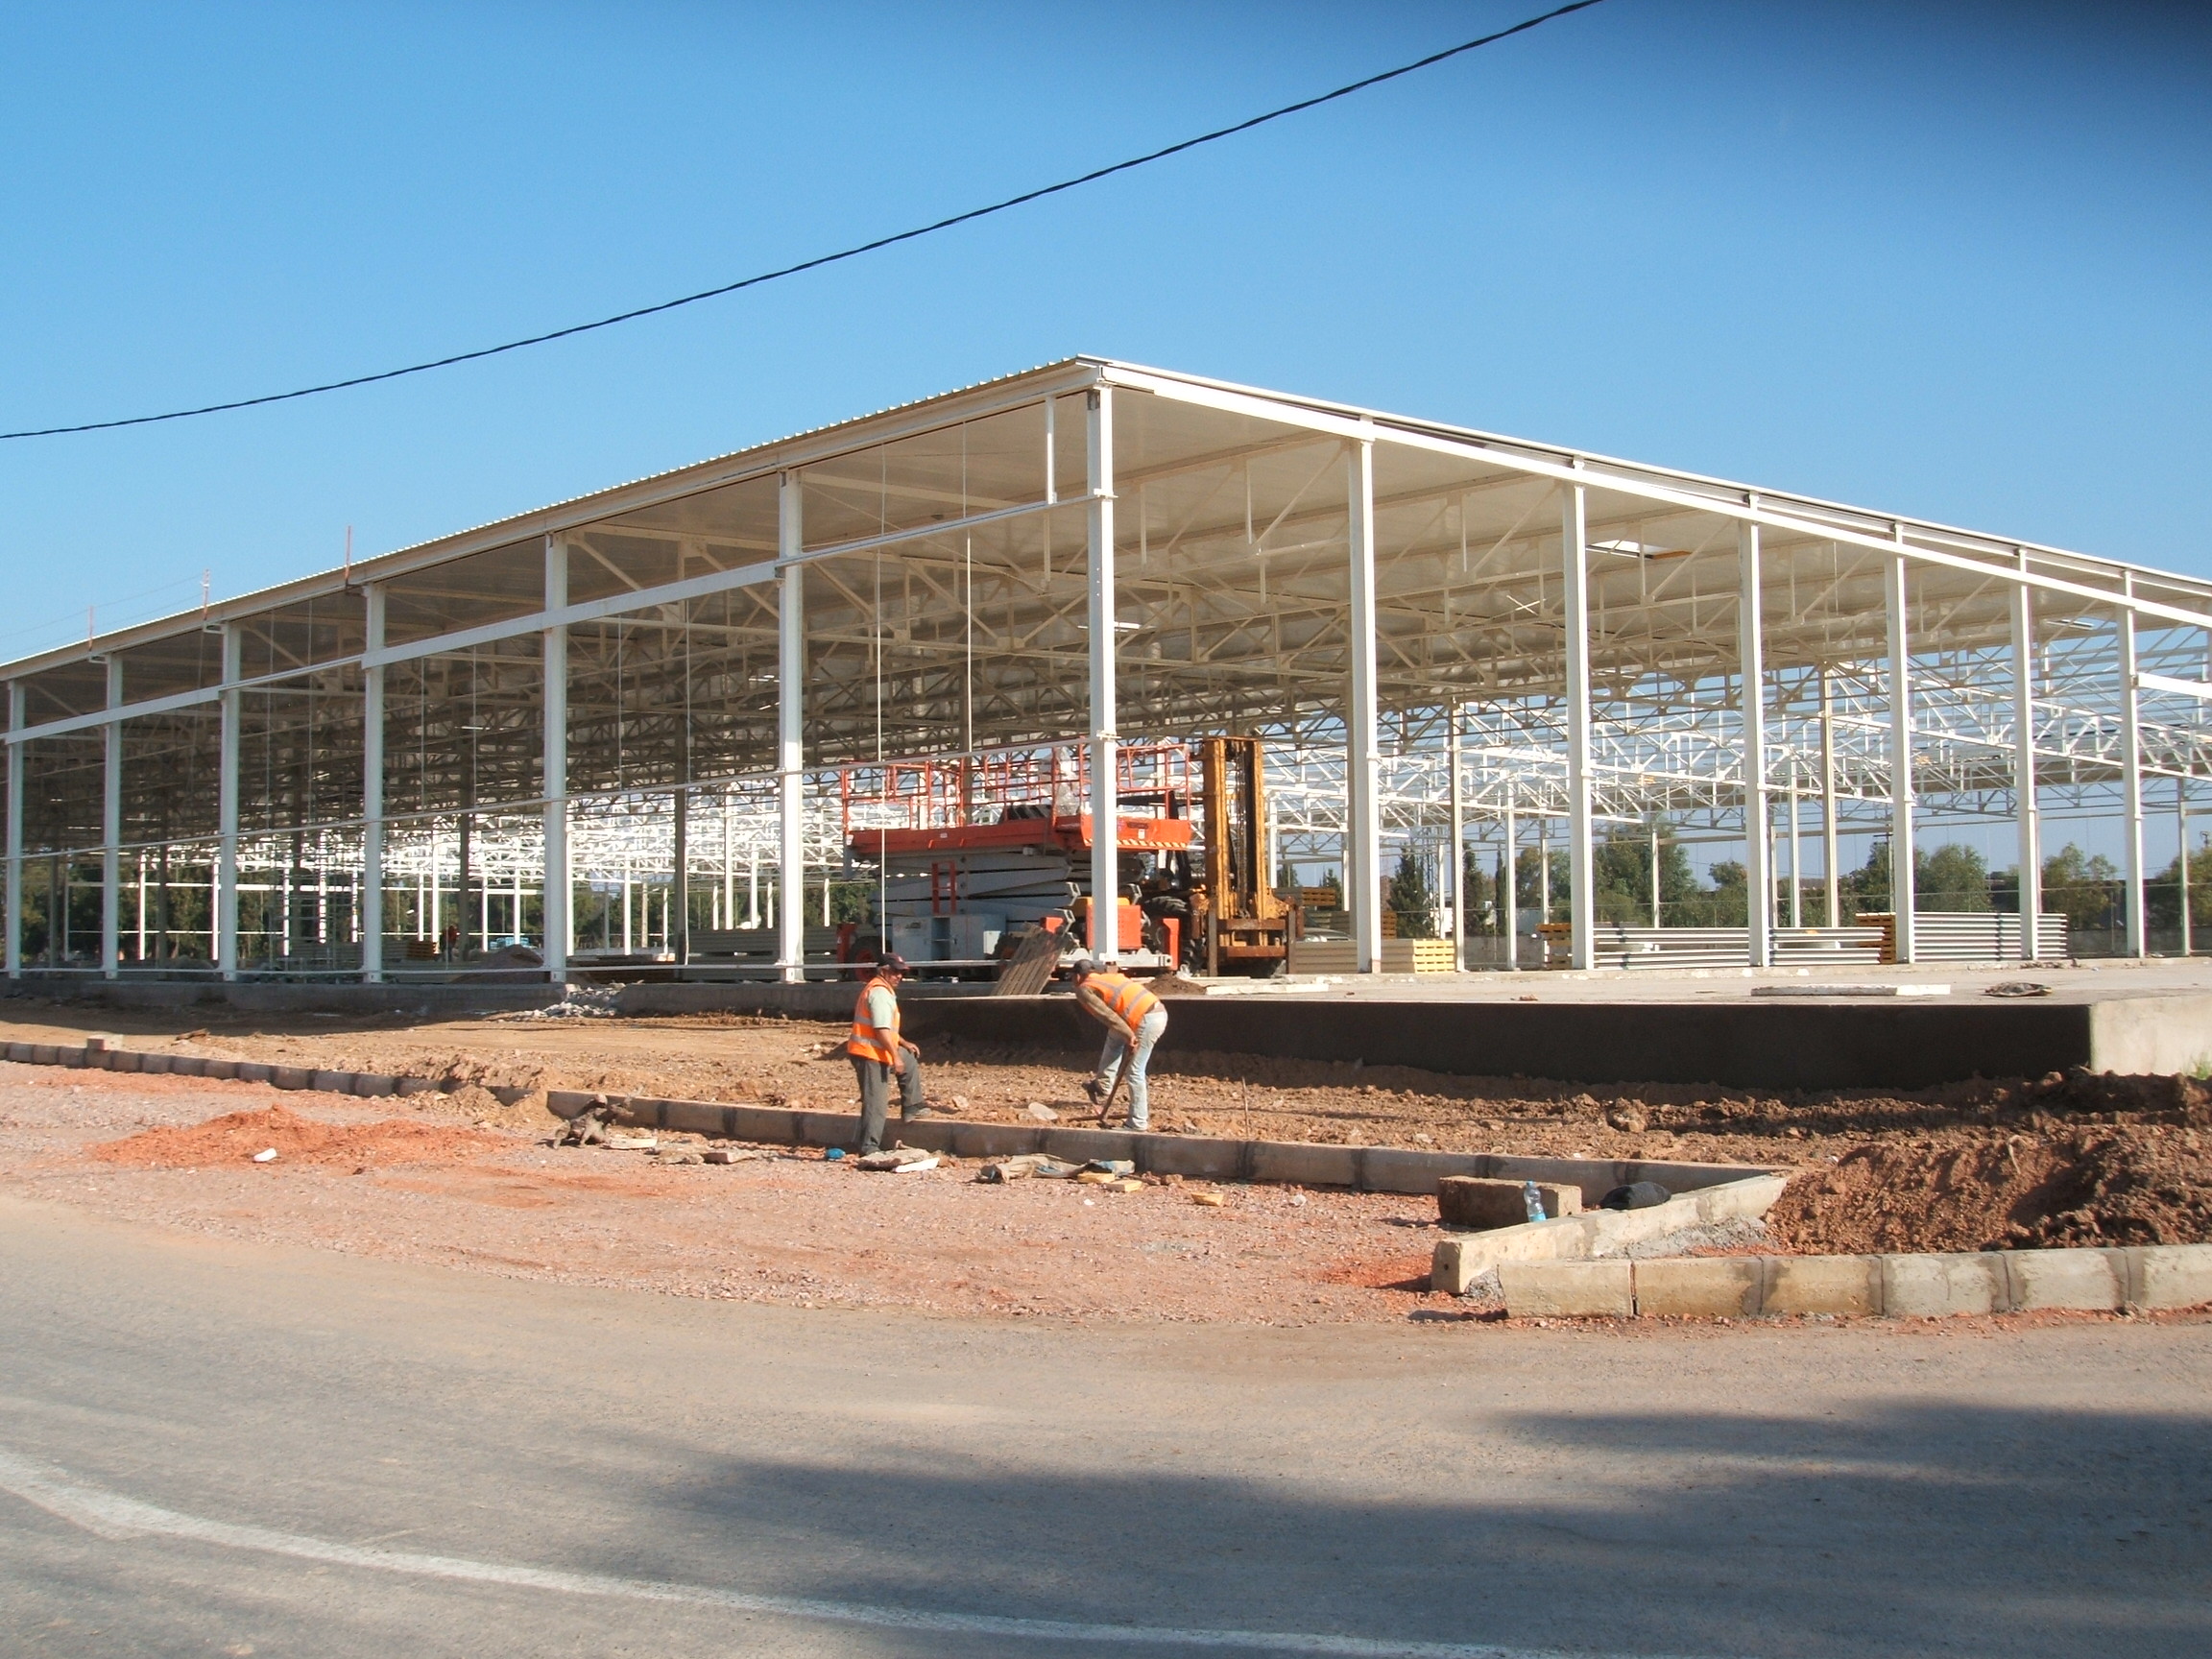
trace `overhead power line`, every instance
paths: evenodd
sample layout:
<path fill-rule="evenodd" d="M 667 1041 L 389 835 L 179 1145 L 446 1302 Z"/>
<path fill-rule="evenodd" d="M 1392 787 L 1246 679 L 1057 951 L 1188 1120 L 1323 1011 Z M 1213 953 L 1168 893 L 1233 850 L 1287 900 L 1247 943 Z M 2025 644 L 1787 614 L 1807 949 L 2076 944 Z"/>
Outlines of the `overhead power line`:
<path fill-rule="evenodd" d="M 1602 0 L 1573 0 L 1547 12 L 1336 88 L 1130 158 L 925 225 L 732 282 L 586 323 L 411 365 L 287 391 L 156 414 L 0 433 L 0 441 L 64 435 L 170 421 L 291 400 L 430 372 L 576 336 L 779 280 L 945 230 L 1124 173 L 1358 93 L 1534 29 L 1561 17 L 1600 4 Z"/>

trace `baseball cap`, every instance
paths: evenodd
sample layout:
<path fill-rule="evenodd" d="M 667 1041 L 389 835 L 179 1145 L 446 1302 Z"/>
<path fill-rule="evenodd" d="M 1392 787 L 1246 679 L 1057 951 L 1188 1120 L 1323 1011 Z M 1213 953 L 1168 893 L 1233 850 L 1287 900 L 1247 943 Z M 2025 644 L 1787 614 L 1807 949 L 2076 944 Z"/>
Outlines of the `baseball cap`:
<path fill-rule="evenodd" d="M 877 967 L 880 970 L 903 974 L 908 972 L 908 965 L 900 954 L 890 951 L 879 951 L 877 957 Z"/>

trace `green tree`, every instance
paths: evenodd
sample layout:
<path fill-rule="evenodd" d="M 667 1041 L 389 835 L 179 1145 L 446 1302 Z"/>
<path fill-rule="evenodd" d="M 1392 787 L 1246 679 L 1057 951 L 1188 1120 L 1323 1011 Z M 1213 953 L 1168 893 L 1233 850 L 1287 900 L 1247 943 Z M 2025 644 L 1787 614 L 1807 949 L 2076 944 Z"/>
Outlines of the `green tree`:
<path fill-rule="evenodd" d="M 2212 946 L 2212 937 L 2205 930 L 2212 927 L 2212 837 L 2203 837 L 2189 854 L 2187 867 L 2189 908 L 2194 945 L 2200 939 Z M 2178 854 L 2147 883 L 2147 907 L 2152 927 L 2178 928 L 2180 914 L 2180 889 L 2181 860 Z"/>
<path fill-rule="evenodd" d="M 1992 909 L 1992 892 L 2003 890 L 2003 879 L 1991 876 L 1983 855 L 1971 848 L 1948 843 L 1932 850 L 1914 849 L 1914 910 L 1923 912 L 1987 913 Z M 1839 884 L 1845 916 L 1857 913 L 1883 914 L 1892 910 L 1890 846 L 1886 839 L 1875 842 L 1864 864 L 1858 871 L 1845 874 Z"/>
<path fill-rule="evenodd" d="M 1398 937 L 1412 939 L 1433 938 L 1435 899 L 1429 885 L 1423 861 L 1409 848 L 1401 853 L 1396 872 L 1388 883 L 1385 905 L 1398 916 Z"/>
<path fill-rule="evenodd" d="M 1957 844 L 1945 844 L 1924 854 L 1916 851 L 1914 909 L 1922 911 L 1960 913 L 1988 913 L 1991 909 L 1991 879 L 1984 856 L 1976 850 Z"/>
<path fill-rule="evenodd" d="M 1465 928 L 1470 935 L 1489 929 L 1496 917 L 1497 885 L 1494 872 L 1485 866 L 1484 855 L 1479 848 L 1471 845 L 1465 852 L 1461 875 Z"/>
<path fill-rule="evenodd" d="M 2043 871 L 2043 910 L 2067 916 L 2070 929 L 2110 929 L 2119 926 L 2121 873 L 2104 854 L 2088 855 L 2071 842 L 2045 860 Z"/>

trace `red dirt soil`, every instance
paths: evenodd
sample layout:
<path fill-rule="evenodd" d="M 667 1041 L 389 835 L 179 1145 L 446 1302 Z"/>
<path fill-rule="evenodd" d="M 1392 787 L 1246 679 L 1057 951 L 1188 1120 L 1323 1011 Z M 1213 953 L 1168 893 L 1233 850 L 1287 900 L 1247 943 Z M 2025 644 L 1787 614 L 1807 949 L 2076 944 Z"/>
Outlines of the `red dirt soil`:
<path fill-rule="evenodd" d="M 280 1104 L 264 1109 L 225 1114 L 187 1127 L 156 1127 L 123 1139 L 86 1147 L 87 1155 L 108 1163 L 135 1167 L 192 1168 L 253 1160 L 255 1154 L 274 1147 L 280 1162 L 324 1166 L 348 1165 L 357 1166 L 444 1163 L 473 1157 L 507 1142 L 494 1135 L 432 1123 L 391 1119 L 363 1124 L 336 1124 L 303 1118 Z"/>

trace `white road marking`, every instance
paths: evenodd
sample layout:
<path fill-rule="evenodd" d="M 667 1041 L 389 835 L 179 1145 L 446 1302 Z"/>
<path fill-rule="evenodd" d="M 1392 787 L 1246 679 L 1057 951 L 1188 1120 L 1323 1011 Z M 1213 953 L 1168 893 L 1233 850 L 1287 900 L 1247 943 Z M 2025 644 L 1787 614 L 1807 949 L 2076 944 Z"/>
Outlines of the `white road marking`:
<path fill-rule="evenodd" d="M 311 1536 L 196 1517 L 72 1481 L 65 1474 L 0 1450 L 0 1489 L 103 1538 L 164 1537 L 354 1568 L 591 1597 L 711 1606 L 774 1617 L 958 1635 L 1345 1656 L 1349 1659 L 1571 1659 L 1565 1652 L 1473 1644 L 1395 1641 L 1327 1633 L 1132 1625 L 936 1611 L 742 1592 L 705 1586 L 528 1567 L 338 1543 Z M 1584 1653 L 1574 1659 L 1629 1659 Z"/>

